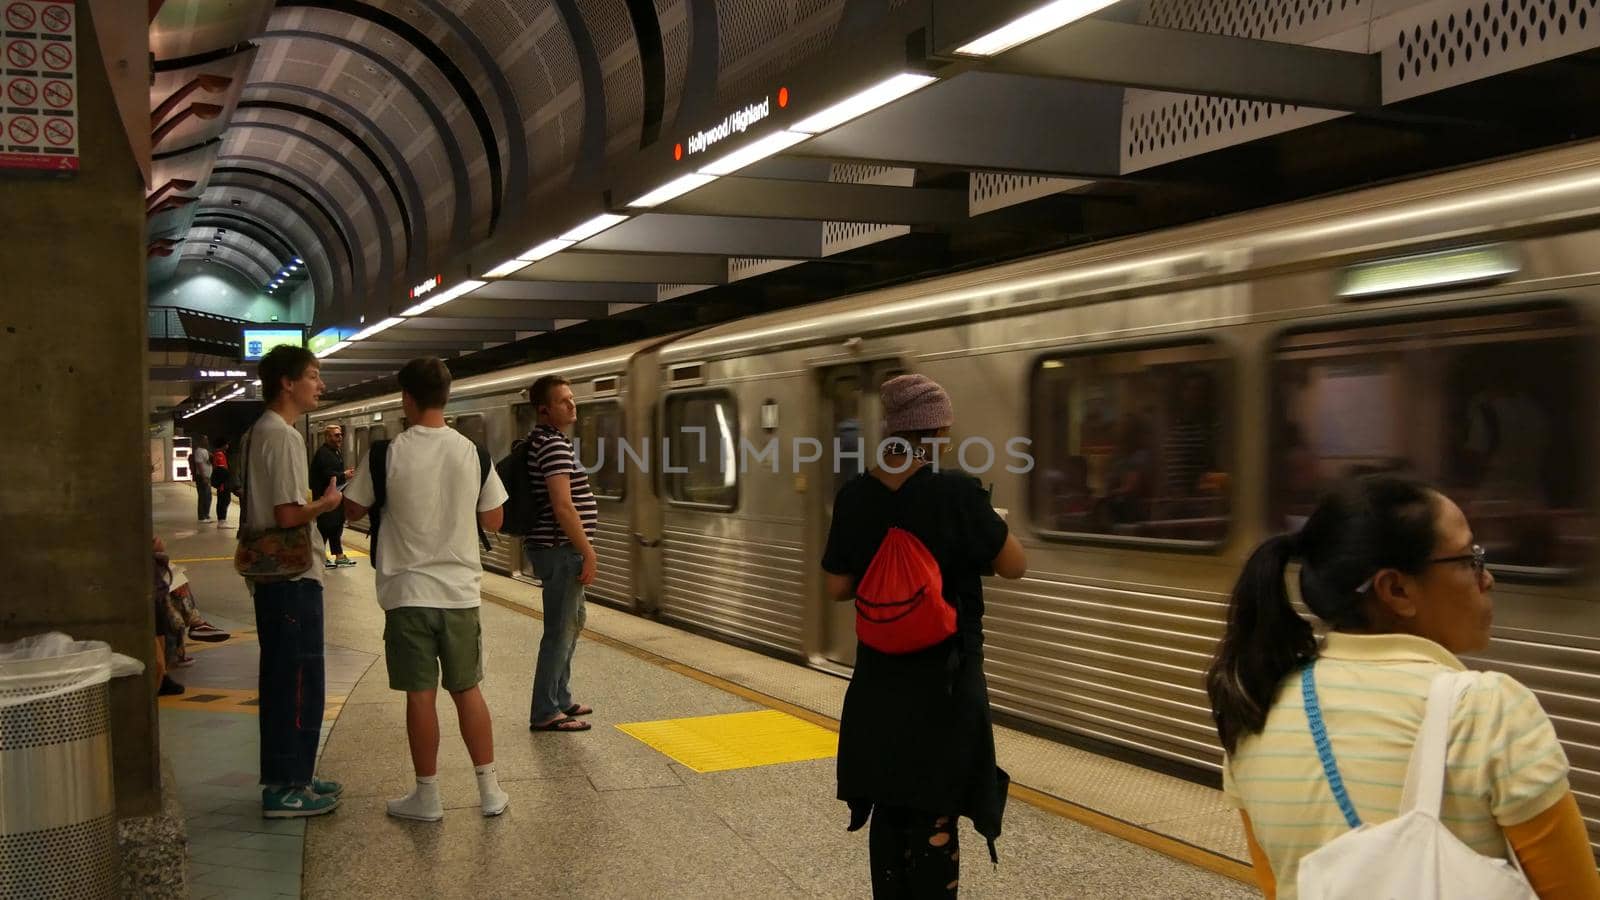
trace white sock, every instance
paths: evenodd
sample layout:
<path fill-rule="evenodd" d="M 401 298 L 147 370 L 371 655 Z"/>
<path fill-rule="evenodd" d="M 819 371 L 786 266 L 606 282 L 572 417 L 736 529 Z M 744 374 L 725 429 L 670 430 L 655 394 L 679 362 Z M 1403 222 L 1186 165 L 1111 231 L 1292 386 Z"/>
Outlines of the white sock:
<path fill-rule="evenodd" d="M 488 817 L 497 816 L 504 812 L 510 801 L 510 796 L 499 787 L 494 763 L 475 767 L 483 815 Z"/>
<path fill-rule="evenodd" d="M 441 820 L 444 815 L 435 776 L 418 776 L 416 786 L 410 795 L 404 798 L 387 801 L 388 814 L 395 817 L 433 822 Z"/>

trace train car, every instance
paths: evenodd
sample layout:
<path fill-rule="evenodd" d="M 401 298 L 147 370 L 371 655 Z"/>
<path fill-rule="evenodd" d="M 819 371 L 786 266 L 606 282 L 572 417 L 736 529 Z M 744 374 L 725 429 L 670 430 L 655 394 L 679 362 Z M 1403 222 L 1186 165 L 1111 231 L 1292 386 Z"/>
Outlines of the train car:
<path fill-rule="evenodd" d="M 1254 544 L 1303 520 L 1324 485 L 1355 472 L 1406 471 L 1438 484 L 1464 507 L 1497 575 L 1494 642 L 1475 664 L 1509 672 L 1537 693 L 1567 746 L 1574 788 L 1594 837 L 1600 837 L 1600 631 L 1594 591 L 1596 324 L 1600 316 L 1600 144 L 1587 144 L 1348 194 L 1323 198 L 756 317 L 647 344 L 528 366 L 457 383 L 450 416 L 484 415 L 497 459 L 527 424 L 520 390 L 546 371 L 567 374 L 581 400 L 579 429 L 603 499 L 599 596 L 622 607 L 830 671 L 848 673 L 855 648 L 850 606 L 824 600 L 819 565 L 834 491 L 872 457 L 880 436 L 877 385 L 898 372 L 923 372 L 949 389 L 956 411 L 955 448 L 944 460 L 978 473 L 1030 554 L 1027 578 L 987 585 L 986 668 L 996 709 L 1015 721 L 1214 776 L 1221 759 L 1200 678 L 1220 634 L 1227 590 Z M 399 402 L 396 397 L 331 407 L 310 417 L 375 428 Z M 485 562 L 516 572 L 516 548 L 502 545 Z M 644 457 L 598 448 L 602 435 L 618 435 Z"/>

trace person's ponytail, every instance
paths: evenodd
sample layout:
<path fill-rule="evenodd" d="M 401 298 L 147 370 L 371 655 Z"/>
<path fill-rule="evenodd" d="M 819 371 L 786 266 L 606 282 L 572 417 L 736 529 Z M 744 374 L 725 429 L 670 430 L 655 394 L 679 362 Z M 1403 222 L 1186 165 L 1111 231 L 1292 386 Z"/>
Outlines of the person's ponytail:
<path fill-rule="evenodd" d="M 1225 632 L 1205 680 L 1219 737 L 1226 752 L 1233 753 L 1242 737 L 1261 731 L 1280 684 L 1286 676 L 1316 655 L 1316 643 L 1312 626 L 1293 609 L 1285 582 L 1286 567 L 1296 555 L 1296 536 L 1280 535 L 1265 542 L 1253 552 L 1235 586 L 1229 605 Z"/>

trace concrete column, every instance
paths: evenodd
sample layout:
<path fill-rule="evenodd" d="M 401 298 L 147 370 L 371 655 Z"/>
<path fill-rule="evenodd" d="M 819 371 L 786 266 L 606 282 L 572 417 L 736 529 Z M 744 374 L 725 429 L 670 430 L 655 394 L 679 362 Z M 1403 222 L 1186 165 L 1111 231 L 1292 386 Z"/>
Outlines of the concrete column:
<path fill-rule="evenodd" d="M 143 177 L 113 96 L 111 79 L 86 2 L 78 4 L 77 60 L 81 171 L 65 179 L 0 174 L 0 389 L 10 425 L 0 447 L 0 642 L 50 630 L 109 642 L 116 651 L 150 662 L 155 648 L 151 589 L 151 514 L 146 395 L 145 230 Z M 115 680 L 111 693 L 118 816 L 150 815 L 159 810 L 159 771 L 153 671 L 143 677 Z M 148 70 L 147 49 L 132 54 L 119 45 L 130 38 L 117 29 L 112 64 L 120 81 Z"/>

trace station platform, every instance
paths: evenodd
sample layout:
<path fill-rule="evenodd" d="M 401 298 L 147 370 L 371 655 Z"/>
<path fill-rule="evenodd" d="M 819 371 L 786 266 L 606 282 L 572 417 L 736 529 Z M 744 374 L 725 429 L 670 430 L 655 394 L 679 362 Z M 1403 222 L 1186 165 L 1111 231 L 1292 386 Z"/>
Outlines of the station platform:
<path fill-rule="evenodd" d="M 573 667 L 574 696 L 596 710 L 587 733 L 529 733 L 527 723 L 532 666 L 541 630 L 534 585 L 490 574 L 484 578 L 485 695 L 494 719 L 498 775 L 513 802 L 504 816 L 485 820 L 449 699 L 441 696 L 440 785 L 447 816 L 438 824 L 404 822 L 385 815 L 384 799 L 404 795 L 413 783 L 403 724 L 404 696 L 389 689 L 382 654 L 383 621 L 360 534 L 347 530 L 347 550 L 361 565 L 324 573 L 328 699 L 319 774 L 345 783 L 343 804 L 331 815 L 305 820 L 260 819 L 254 680 L 257 657 L 250 597 L 230 565 L 234 531 L 194 521 L 193 488 L 178 484 L 154 487 L 155 530 L 192 581 L 202 614 L 233 634 L 225 644 L 189 644 L 195 662 L 171 673 L 187 690 L 161 700 L 161 748 L 172 763 L 188 826 L 191 897 L 432 897 L 869 898 L 866 833 L 846 833 L 847 810 L 834 796 L 833 747 L 845 680 L 592 603 Z M 1237 819 L 1214 790 L 1019 731 L 997 728 L 998 759 L 1015 779 L 995 868 L 965 819 L 961 896 L 1001 898 L 1242 898 L 1254 896 Z"/>

